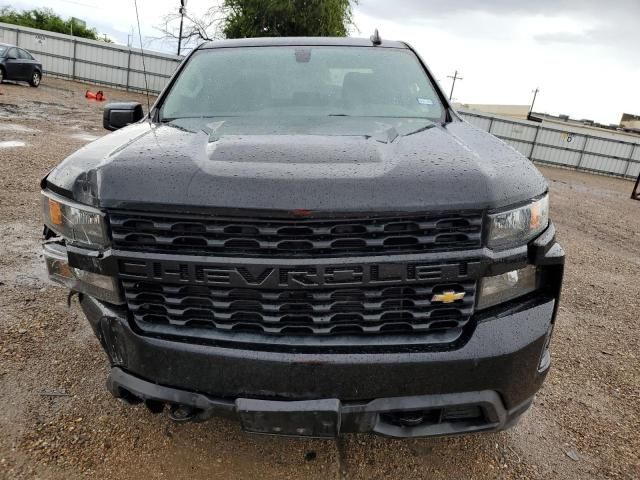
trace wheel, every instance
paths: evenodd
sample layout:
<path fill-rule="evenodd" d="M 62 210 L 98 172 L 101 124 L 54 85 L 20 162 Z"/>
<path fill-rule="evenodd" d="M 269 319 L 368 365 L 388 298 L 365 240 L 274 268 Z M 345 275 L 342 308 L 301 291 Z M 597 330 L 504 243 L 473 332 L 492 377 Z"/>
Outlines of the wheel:
<path fill-rule="evenodd" d="M 41 73 L 35 70 L 29 82 L 32 87 L 38 87 L 40 83 L 41 79 Z"/>
<path fill-rule="evenodd" d="M 4 72 L 3 68 L 0 68 L 0 83 L 4 83 L 3 82 L 5 78 Z"/>

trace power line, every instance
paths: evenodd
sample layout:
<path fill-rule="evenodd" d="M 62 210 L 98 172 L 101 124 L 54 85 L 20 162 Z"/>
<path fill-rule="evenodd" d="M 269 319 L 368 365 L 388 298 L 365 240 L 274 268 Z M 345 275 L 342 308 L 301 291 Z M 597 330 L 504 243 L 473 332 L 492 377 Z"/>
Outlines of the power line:
<path fill-rule="evenodd" d="M 142 62 L 143 70 L 145 85 L 145 90 L 148 109 L 147 114 L 150 124 L 151 122 L 150 101 L 149 96 L 149 92 L 147 78 L 147 74 L 144 54 L 142 44 L 142 37 L 140 27 L 139 16 L 137 4 L 137 0 L 134 0 L 134 3 L 138 28 L 138 31 L 140 43 L 140 51 Z"/>

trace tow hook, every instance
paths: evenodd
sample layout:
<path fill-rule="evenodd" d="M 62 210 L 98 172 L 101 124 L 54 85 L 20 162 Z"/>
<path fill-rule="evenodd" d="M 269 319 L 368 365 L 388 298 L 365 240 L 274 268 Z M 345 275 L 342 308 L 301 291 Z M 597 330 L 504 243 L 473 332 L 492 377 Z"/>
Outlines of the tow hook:
<path fill-rule="evenodd" d="M 187 422 L 193 419 L 197 415 L 197 410 L 192 407 L 185 405 L 175 404 L 170 407 L 169 417 L 176 422 Z"/>
<path fill-rule="evenodd" d="M 419 425 L 423 423 L 425 419 L 424 415 L 419 412 L 404 412 L 398 415 L 398 420 L 400 424 L 406 427 L 414 427 Z"/>

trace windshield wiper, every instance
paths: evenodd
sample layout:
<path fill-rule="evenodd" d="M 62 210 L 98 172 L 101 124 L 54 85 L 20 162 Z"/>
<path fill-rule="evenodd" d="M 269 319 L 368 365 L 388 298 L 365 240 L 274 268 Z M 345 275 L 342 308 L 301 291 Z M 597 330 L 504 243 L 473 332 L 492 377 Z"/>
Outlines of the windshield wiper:
<path fill-rule="evenodd" d="M 434 120 L 427 117 L 415 116 L 406 116 L 400 115 L 396 116 L 374 115 L 357 115 L 353 117 L 360 118 L 369 118 L 392 119 L 403 119 L 418 120 L 422 120 L 434 123 Z M 327 116 L 334 117 L 340 116 L 343 117 L 351 117 L 354 115 L 343 113 L 332 113 Z"/>

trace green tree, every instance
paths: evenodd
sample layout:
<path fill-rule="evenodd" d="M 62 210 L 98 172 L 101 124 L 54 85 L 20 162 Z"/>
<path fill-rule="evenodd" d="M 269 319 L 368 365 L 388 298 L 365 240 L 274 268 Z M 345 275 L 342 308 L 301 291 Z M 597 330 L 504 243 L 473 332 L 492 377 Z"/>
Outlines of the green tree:
<path fill-rule="evenodd" d="M 223 35 L 227 38 L 267 37 L 286 36 L 346 36 L 349 28 L 352 24 L 352 6 L 358 0 L 224 0 L 223 9 L 225 16 L 222 28 Z"/>
<path fill-rule="evenodd" d="M 18 11 L 9 6 L 0 7 L 0 22 L 66 34 L 73 32 L 74 36 L 110 42 L 112 41 L 104 37 L 99 37 L 98 32 L 93 28 L 89 28 L 78 23 L 71 19 L 65 20 L 58 15 L 52 10 L 48 8 L 41 8 L 29 10 Z"/>

